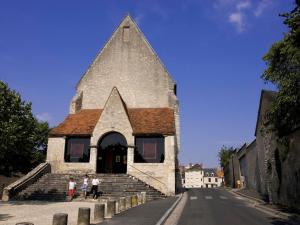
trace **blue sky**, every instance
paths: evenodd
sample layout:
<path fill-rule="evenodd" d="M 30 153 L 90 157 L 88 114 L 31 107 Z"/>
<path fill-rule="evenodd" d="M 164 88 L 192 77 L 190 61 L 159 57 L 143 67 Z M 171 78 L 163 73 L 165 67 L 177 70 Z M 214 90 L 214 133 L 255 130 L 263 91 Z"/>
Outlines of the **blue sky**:
<path fill-rule="evenodd" d="M 75 85 L 126 13 L 130 13 L 177 83 L 181 115 L 181 146 L 180 159 L 181 163 L 198 162 L 209 168 L 218 165 L 217 153 L 222 145 L 237 146 L 253 140 L 260 93 L 262 88 L 269 89 L 274 87 L 268 84 L 264 84 L 260 77 L 265 67 L 262 57 L 274 42 L 281 39 L 286 29 L 278 13 L 290 11 L 294 6 L 294 0 L 169 0 L 160 1 L 156 0 L 120 0 L 60 1 L 20 0 L 3 0 L 0 4 L 0 79 L 19 92 L 25 100 L 32 102 L 33 112 L 40 119 L 48 121 L 53 127 L 63 120 L 68 113 L 69 103 L 75 92 Z"/>

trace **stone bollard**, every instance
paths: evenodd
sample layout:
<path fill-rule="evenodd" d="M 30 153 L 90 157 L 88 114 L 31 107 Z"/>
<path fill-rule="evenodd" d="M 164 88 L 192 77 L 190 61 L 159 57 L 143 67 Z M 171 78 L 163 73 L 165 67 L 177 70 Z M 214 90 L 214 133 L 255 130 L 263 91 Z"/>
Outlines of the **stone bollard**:
<path fill-rule="evenodd" d="M 132 207 L 131 200 L 131 196 L 126 196 L 125 199 L 125 208 L 126 210 L 131 208 Z"/>
<path fill-rule="evenodd" d="M 131 203 L 132 207 L 136 207 L 137 205 L 137 197 L 138 196 L 135 195 L 131 196 Z"/>
<path fill-rule="evenodd" d="M 142 197 L 141 193 L 138 193 L 137 196 L 137 205 L 141 205 L 142 203 Z"/>
<path fill-rule="evenodd" d="M 126 201 L 125 197 L 120 197 L 119 202 L 119 208 L 120 212 L 124 211 L 126 208 Z"/>
<path fill-rule="evenodd" d="M 107 205 L 108 199 L 100 199 L 99 203 L 102 204 L 106 205 L 105 206 L 104 213 L 104 218 L 106 218 L 107 212 Z"/>
<path fill-rule="evenodd" d="M 19 222 L 21 223 L 16 223 L 16 225 L 35 225 L 33 223 L 29 222 Z"/>
<path fill-rule="evenodd" d="M 62 213 L 56 213 L 55 215 L 54 213 L 52 225 L 67 225 L 68 223 L 68 214 Z"/>
<path fill-rule="evenodd" d="M 115 210 L 114 214 L 119 214 L 120 213 L 120 209 L 119 206 L 120 208 L 119 200 L 118 199 L 114 201 L 115 203 Z"/>
<path fill-rule="evenodd" d="M 94 213 L 94 220 L 98 223 L 104 221 L 105 209 L 105 204 L 95 204 Z"/>
<path fill-rule="evenodd" d="M 145 204 L 146 202 L 146 192 L 141 192 L 142 198 L 142 204 Z"/>
<path fill-rule="evenodd" d="M 112 218 L 115 213 L 115 201 L 108 201 L 107 204 L 107 212 L 105 216 L 105 218 Z"/>
<path fill-rule="evenodd" d="M 77 225 L 90 225 L 90 208 L 84 207 L 80 207 L 78 211 L 78 216 Z"/>

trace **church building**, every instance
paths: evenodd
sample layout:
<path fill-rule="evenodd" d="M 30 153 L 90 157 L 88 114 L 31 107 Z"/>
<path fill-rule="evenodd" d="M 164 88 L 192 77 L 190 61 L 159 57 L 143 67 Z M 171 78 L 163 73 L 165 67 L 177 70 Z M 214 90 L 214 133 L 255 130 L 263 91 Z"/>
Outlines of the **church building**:
<path fill-rule="evenodd" d="M 48 143 L 47 161 L 51 166 L 51 173 L 87 173 L 91 174 L 98 173 L 124 173 L 137 178 L 167 195 L 174 195 L 177 183 L 176 175 L 178 166 L 178 161 L 177 157 L 180 146 L 179 131 L 179 106 L 176 94 L 176 84 L 132 18 L 128 14 L 120 24 L 78 82 L 76 88 L 76 93 L 70 103 L 69 115 L 56 127 L 51 131 Z"/>

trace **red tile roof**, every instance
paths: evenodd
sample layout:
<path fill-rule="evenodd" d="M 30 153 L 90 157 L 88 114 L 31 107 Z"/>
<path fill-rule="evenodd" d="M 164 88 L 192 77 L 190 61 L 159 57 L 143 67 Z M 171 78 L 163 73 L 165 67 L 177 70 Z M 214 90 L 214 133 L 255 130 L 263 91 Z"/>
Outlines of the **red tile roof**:
<path fill-rule="evenodd" d="M 134 135 L 160 134 L 167 135 L 171 135 L 175 134 L 175 122 L 174 113 L 173 109 L 169 108 L 132 108 L 128 110 L 128 114 L 133 130 Z M 74 114 L 69 114 L 65 120 L 60 124 L 56 127 L 51 130 L 50 136 L 83 136 L 92 134 L 95 126 L 98 121 L 103 110 L 101 109 L 84 109 Z"/>
<path fill-rule="evenodd" d="M 135 108 L 131 109 L 128 109 L 128 112 L 131 123 L 133 127 L 133 134 L 137 135 L 140 134 L 164 134 L 166 135 L 175 133 L 174 113 L 173 109 L 169 108 Z"/>
<path fill-rule="evenodd" d="M 77 135 L 91 135 L 98 120 L 103 110 L 99 109 L 84 109 L 74 114 L 69 114 L 65 120 L 60 124 L 56 127 L 51 130 L 50 135 L 51 136 L 65 136 L 72 135 L 76 136 Z"/>

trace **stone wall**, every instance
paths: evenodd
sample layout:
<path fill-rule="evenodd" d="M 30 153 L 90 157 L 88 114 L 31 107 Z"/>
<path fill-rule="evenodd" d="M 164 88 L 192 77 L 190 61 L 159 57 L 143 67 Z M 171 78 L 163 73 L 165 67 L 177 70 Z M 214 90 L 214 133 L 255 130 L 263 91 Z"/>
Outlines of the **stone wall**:
<path fill-rule="evenodd" d="M 261 94 L 260 103 L 258 114 L 256 129 L 255 133 L 256 139 L 257 152 L 258 162 L 258 166 L 260 173 L 259 179 L 260 185 L 260 193 L 265 196 L 269 195 L 270 190 L 268 190 L 269 184 L 268 165 L 266 165 L 274 162 L 268 161 L 268 157 L 272 154 L 272 149 L 275 145 L 275 140 L 271 134 L 267 134 L 264 124 L 266 121 L 265 117 L 267 111 L 270 107 L 272 102 L 274 99 L 274 92 L 269 92 L 263 90 Z"/>
<path fill-rule="evenodd" d="M 300 209 L 300 152 L 300 129 L 299 129 L 293 133 L 289 136 L 290 140 L 289 145 L 289 149 L 287 153 L 280 154 L 281 161 L 280 178 L 279 201 L 281 204 L 286 205 Z"/>
<path fill-rule="evenodd" d="M 94 167 L 94 163 L 96 160 L 96 153 L 95 149 L 91 149 L 90 156 L 90 162 L 88 163 L 66 163 L 64 159 L 65 147 L 65 138 L 63 137 L 52 137 L 48 139 L 48 144 L 47 157 L 46 161 L 51 164 L 51 172 L 54 173 L 93 173 L 95 172 Z"/>
<path fill-rule="evenodd" d="M 168 195 L 175 195 L 175 156 L 174 152 L 175 138 L 174 136 L 165 136 L 165 159 L 163 163 L 134 163 L 132 159 L 132 161 L 128 162 L 127 173 L 138 178 L 146 183 L 147 183 L 164 193 Z M 131 156 L 133 159 L 133 150 Z"/>
<path fill-rule="evenodd" d="M 258 192 L 267 200 L 271 203 L 279 204 L 290 207 L 294 207 L 300 209 L 300 161 L 298 160 L 300 156 L 300 128 L 297 129 L 288 136 L 287 139 L 288 146 L 279 143 L 275 132 L 272 132 L 266 125 L 266 113 L 269 108 L 276 97 L 276 92 L 268 91 L 262 91 L 255 134 L 256 140 L 248 146 L 246 150 L 247 172 L 247 187 Z"/>
<path fill-rule="evenodd" d="M 248 167 L 247 170 L 247 174 L 246 187 L 250 189 L 256 190 L 259 192 L 261 192 L 260 176 L 260 172 L 258 164 L 257 146 L 256 141 L 256 140 L 247 146 L 246 153 L 246 159 Z"/>
<path fill-rule="evenodd" d="M 224 168 L 224 175 L 226 186 L 228 186 L 234 188 L 236 187 L 236 181 L 239 180 L 240 180 L 241 173 L 240 172 L 240 166 L 238 156 L 236 150 L 232 155 L 229 161 L 228 167 Z"/>

